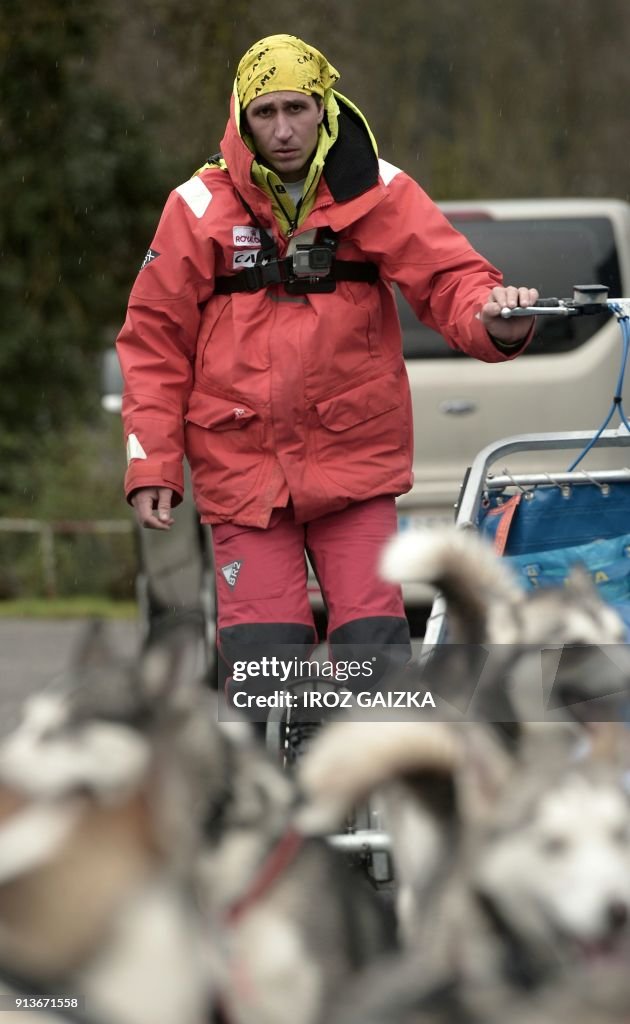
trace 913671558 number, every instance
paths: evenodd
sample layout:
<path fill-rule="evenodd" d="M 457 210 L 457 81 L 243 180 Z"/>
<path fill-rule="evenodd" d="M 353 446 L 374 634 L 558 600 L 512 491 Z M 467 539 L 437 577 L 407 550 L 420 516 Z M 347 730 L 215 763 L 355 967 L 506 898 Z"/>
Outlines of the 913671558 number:
<path fill-rule="evenodd" d="M 40 1010 L 77 1009 L 81 1008 L 82 1002 L 79 997 L 70 995 L 18 995 L 0 994 L 0 1012 L 12 1010 Z"/>

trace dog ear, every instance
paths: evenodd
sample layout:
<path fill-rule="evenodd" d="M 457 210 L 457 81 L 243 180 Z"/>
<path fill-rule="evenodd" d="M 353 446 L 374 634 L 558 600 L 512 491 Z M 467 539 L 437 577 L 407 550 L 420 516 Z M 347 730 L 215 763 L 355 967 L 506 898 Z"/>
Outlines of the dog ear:
<path fill-rule="evenodd" d="M 496 730 L 470 721 L 459 726 L 463 752 L 458 778 L 458 793 L 462 818 L 468 822 L 480 822 L 492 816 L 497 803 L 512 782 L 517 766 L 517 762 L 514 749 L 505 743 Z"/>
<path fill-rule="evenodd" d="M 108 640 L 106 627 L 103 619 L 93 619 L 88 622 L 80 636 L 78 643 L 71 657 L 71 666 L 77 675 L 96 669 L 111 667 L 116 661 L 110 644 Z"/>
<path fill-rule="evenodd" d="M 144 716 L 144 703 L 136 685 L 136 665 L 118 649 L 103 619 L 94 619 L 84 628 L 70 660 L 68 669 L 55 683 L 55 688 L 67 703 L 69 716 L 75 722 L 96 717 L 120 721 L 137 719 Z"/>
<path fill-rule="evenodd" d="M 597 589 L 593 581 L 584 565 L 577 563 L 571 569 L 565 580 L 563 589 L 567 596 L 575 598 L 586 598 L 599 595 Z"/>
<path fill-rule="evenodd" d="M 570 721 L 541 721 L 523 723 L 522 738 L 519 751 L 519 763 L 526 769 L 530 766 L 537 770 L 547 768 L 551 769 L 555 765 L 564 766 L 575 755 L 584 739 L 584 733 L 579 725 Z"/>
<path fill-rule="evenodd" d="M 624 770 L 628 753 L 628 734 L 627 727 L 623 722 L 602 722 L 592 723 L 588 731 L 589 741 L 589 758 L 595 762 L 617 766 L 620 773 Z"/>
<path fill-rule="evenodd" d="M 564 709 L 567 715 L 585 726 L 594 722 L 616 722 L 623 717 L 630 692 L 630 655 L 627 644 L 602 642 L 601 644 L 583 644 L 565 645 L 558 654 L 556 667 L 549 696 L 548 705 L 550 710 Z"/>
<path fill-rule="evenodd" d="M 180 622 L 154 639 L 142 654 L 138 674 L 139 684 L 143 697 L 173 711 L 189 711 L 195 702 L 203 683 L 206 663 L 203 642 L 198 629 L 184 622 Z"/>

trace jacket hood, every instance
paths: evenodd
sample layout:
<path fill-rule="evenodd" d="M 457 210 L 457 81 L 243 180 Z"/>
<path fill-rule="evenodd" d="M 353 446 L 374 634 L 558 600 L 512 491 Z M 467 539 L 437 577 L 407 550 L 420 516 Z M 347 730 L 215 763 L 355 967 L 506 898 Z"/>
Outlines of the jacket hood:
<path fill-rule="evenodd" d="M 319 181 L 323 178 L 334 201 L 341 202 L 355 198 L 378 183 L 378 154 L 376 142 L 365 117 L 353 103 L 341 94 L 332 89 L 327 90 L 324 99 L 325 115 L 319 130 L 318 143 L 305 180 L 301 202 L 297 211 L 276 172 L 258 161 L 250 134 L 241 131 L 241 112 L 236 88 L 232 96 L 229 119 L 221 146 L 223 157 L 237 190 L 254 211 L 261 206 L 261 190 L 271 203 L 274 216 L 283 234 L 289 233 L 304 222 L 315 205 Z"/>

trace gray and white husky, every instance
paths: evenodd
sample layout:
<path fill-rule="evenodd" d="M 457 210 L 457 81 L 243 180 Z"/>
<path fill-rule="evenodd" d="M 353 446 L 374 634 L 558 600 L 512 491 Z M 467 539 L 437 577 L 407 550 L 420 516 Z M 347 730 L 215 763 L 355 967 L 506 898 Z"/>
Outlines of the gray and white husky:
<path fill-rule="evenodd" d="M 616 758 L 590 756 L 575 760 L 573 727 L 547 723 L 527 727 L 516 751 L 508 753 L 485 726 L 475 723 L 380 722 L 332 722 L 313 743 L 300 765 L 302 783 L 311 800 L 303 812 L 303 827 L 331 831 L 347 805 L 370 798 L 390 834 L 398 886 L 397 903 L 400 931 L 408 958 L 385 971 L 380 1000 L 409 1000 L 417 1006 L 453 987 L 466 1007 L 475 1006 L 489 992 L 497 999 L 538 991 L 567 973 L 605 962 L 626 964 L 630 921 L 630 804 L 620 780 Z M 372 1006 L 380 1005 L 373 992 Z"/>
<path fill-rule="evenodd" d="M 315 832 L 334 829 L 350 805 L 366 799 L 377 801 L 391 838 L 398 883 L 397 906 L 401 933 L 414 966 L 401 969 L 418 1006 L 426 996 L 454 984 L 465 991 L 469 1008 L 480 992 L 536 990 L 555 975 L 594 958 L 616 958 L 626 946 L 630 917 L 630 809 L 621 776 L 626 750 L 626 731 L 614 724 L 607 727 L 617 742 L 602 757 L 604 726 L 587 742 L 576 722 L 521 721 L 521 709 L 533 707 L 527 688 L 532 679 L 528 665 L 519 682 L 521 692 L 509 694 L 517 730 L 510 745 L 488 721 L 386 721 L 380 712 L 362 720 L 332 722 L 313 743 L 300 765 L 301 783 L 310 800 L 303 811 L 302 826 Z M 568 587 L 527 597 L 512 581 L 510 573 L 483 542 L 471 534 L 440 531 L 420 538 L 401 535 L 384 555 L 384 571 L 388 577 L 431 581 L 446 595 L 453 637 L 465 644 L 499 644 L 506 655 L 496 660 L 489 684 L 496 691 L 507 684 L 502 669 L 521 670 L 533 647 L 550 643 L 595 645 L 620 643 L 622 626 L 613 610 L 603 604 L 579 572 Z M 584 661 L 572 679 L 586 697 L 600 693 L 598 676 L 580 677 Z M 396 972 L 388 970 L 390 996 Z M 449 671 L 448 653 L 438 666 Z M 621 683 L 628 685 L 622 660 Z"/>
<path fill-rule="evenodd" d="M 321 1019 L 333 995 L 352 973 L 395 944 L 392 914 L 326 841 L 301 834 L 294 825 L 297 792 L 295 782 L 270 761 L 245 723 L 219 723 L 216 695 L 200 684 L 197 640 L 184 629 L 172 631 L 134 666 L 118 664 L 99 631 L 89 638 L 68 677 L 26 703 L 19 726 L 0 745 L 0 981 L 19 992 L 70 992 L 91 1009 L 87 1019 L 103 1024 L 197 1024 L 210 1019 L 211 1004 L 234 1024 L 310 1024 Z"/>
<path fill-rule="evenodd" d="M 613 608 L 602 601 L 584 573 L 579 570 L 571 574 L 564 587 L 547 587 L 525 593 L 505 560 L 497 557 L 488 541 L 473 531 L 443 528 L 405 531 L 392 538 L 382 553 L 380 568 L 384 578 L 398 582 L 420 580 L 432 584 L 443 593 L 453 617 L 452 624 L 456 641 L 508 645 L 541 645 L 545 642 L 595 644 L 624 642 L 624 625 Z"/>
<path fill-rule="evenodd" d="M 207 1019 L 213 998 L 205 925 L 195 909 L 193 869 L 203 827 L 198 806 L 204 795 L 202 779 L 213 752 L 206 750 L 204 728 L 190 721 L 184 697 L 173 689 L 193 651 L 181 635 L 168 651 L 155 652 L 133 669 L 119 662 L 108 648 L 100 627 L 90 630 L 65 677 L 25 702 L 20 723 L 0 744 L 0 981 L 6 995 L 61 997 L 61 1007 L 50 1019 L 94 1021 L 103 1024 L 196 1024 Z M 44 1006 L 32 1020 L 48 1020 Z"/>
<path fill-rule="evenodd" d="M 446 599 L 448 625 L 444 643 L 423 655 L 423 669 L 430 686 L 436 681 L 436 698 L 444 697 L 440 711 L 453 717 L 476 718 L 508 722 L 574 719 L 596 722 L 617 719 L 626 713 L 630 694 L 630 649 L 625 641 L 625 626 L 613 606 L 604 603 L 586 572 L 577 564 L 563 586 L 524 592 L 505 559 L 498 558 L 487 541 L 472 531 L 448 529 L 406 531 L 391 540 L 383 552 L 380 569 L 385 578 L 394 581 L 420 580 L 433 585 Z M 454 708 L 465 713 L 452 715 Z"/>

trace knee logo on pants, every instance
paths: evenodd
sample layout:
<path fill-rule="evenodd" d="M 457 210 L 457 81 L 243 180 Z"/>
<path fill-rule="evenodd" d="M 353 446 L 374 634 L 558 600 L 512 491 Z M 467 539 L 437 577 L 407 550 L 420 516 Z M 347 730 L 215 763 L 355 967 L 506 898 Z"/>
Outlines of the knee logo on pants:
<path fill-rule="evenodd" d="M 221 567 L 221 571 L 228 585 L 233 589 L 236 585 L 240 570 L 243 564 L 243 560 L 235 560 L 230 563 Z"/>

